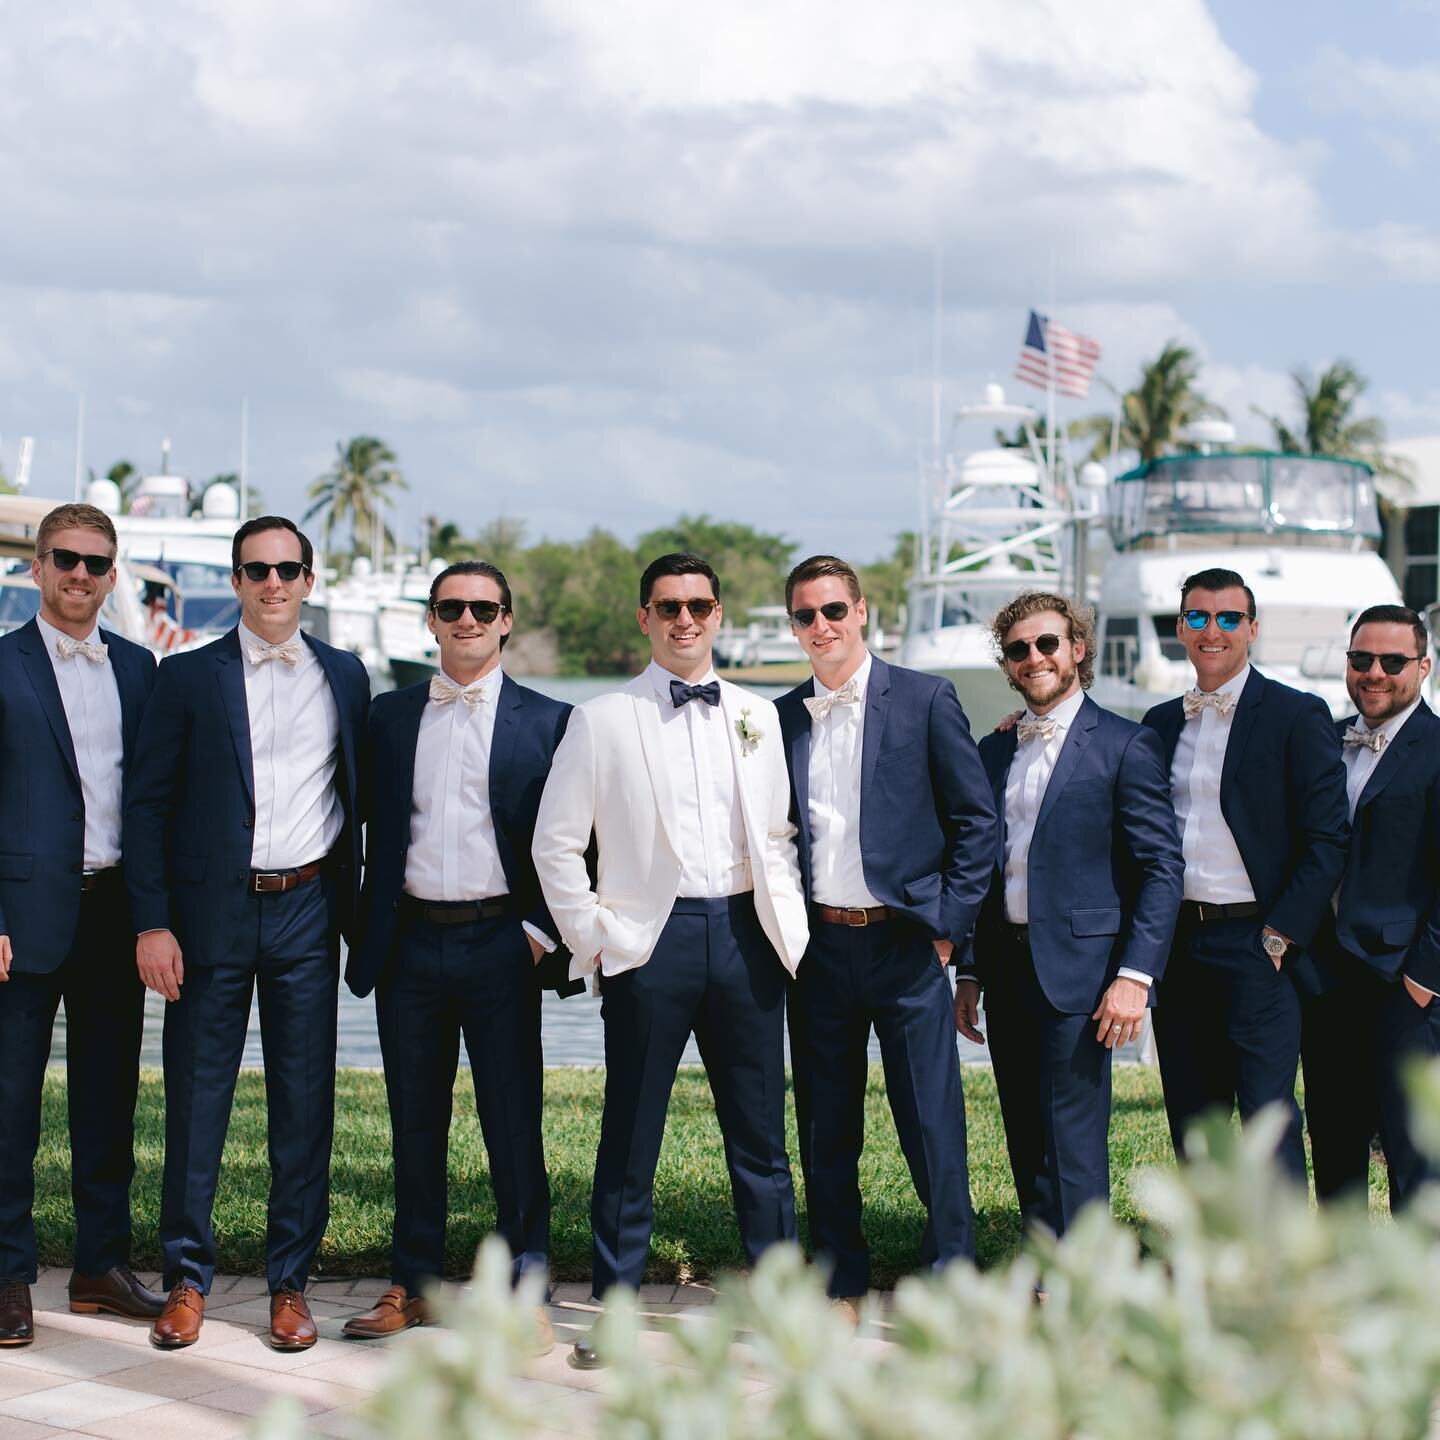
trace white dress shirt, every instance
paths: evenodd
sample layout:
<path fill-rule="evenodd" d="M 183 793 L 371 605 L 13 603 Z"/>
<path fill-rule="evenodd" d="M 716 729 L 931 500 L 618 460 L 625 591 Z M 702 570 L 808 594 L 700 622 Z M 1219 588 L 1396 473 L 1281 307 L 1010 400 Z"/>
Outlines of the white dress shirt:
<path fill-rule="evenodd" d="M 877 908 L 880 904 L 866 885 L 860 846 L 861 780 L 865 701 L 872 665 L 868 651 L 851 680 L 859 697 L 855 703 L 833 705 L 823 720 L 812 720 L 808 784 L 808 816 L 811 838 L 812 897 L 819 904 L 845 908 Z M 833 692 L 816 677 L 813 683 L 817 699 Z"/>
<path fill-rule="evenodd" d="M 1220 794 L 1223 765 L 1237 707 L 1252 668 L 1247 664 L 1240 673 L 1218 688 L 1217 693 L 1232 693 L 1235 703 L 1224 717 L 1211 705 L 1183 724 L 1171 762 L 1172 801 L 1181 833 L 1184 868 L 1184 899 L 1213 904 L 1253 903 L 1256 898 L 1237 845 L 1221 811 Z"/>
<path fill-rule="evenodd" d="M 79 773 L 84 811 L 83 865 L 88 871 L 112 867 L 120 862 L 123 764 L 123 720 L 118 686 L 109 658 L 99 665 L 79 653 L 63 659 L 56 648 L 62 633 L 38 615 L 37 623 L 56 678 Z M 85 639 L 90 644 L 103 644 L 97 624 Z"/>
<path fill-rule="evenodd" d="M 1418 707 L 1421 698 L 1417 695 L 1416 699 L 1405 709 L 1378 726 L 1371 726 L 1363 716 L 1357 716 L 1353 728 L 1363 731 L 1379 730 L 1386 737 L 1380 750 L 1374 751 L 1364 746 L 1353 745 L 1343 747 L 1342 757 L 1347 773 L 1347 791 L 1349 820 L 1353 823 L 1360 798 L 1370 778 L 1388 746 L 1394 743 L 1397 734 Z"/>
<path fill-rule="evenodd" d="M 669 682 L 679 678 L 652 661 L 645 672 L 659 700 L 660 728 L 665 763 L 675 783 L 681 872 L 677 895 L 686 898 L 721 897 L 752 890 L 747 844 L 724 709 L 694 698 L 678 708 L 673 705 Z M 717 680 L 712 668 L 693 683 L 705 684 Z"/>
<path fill-rule="evenodd" d="M 497 707 L 503 676 L 498 666 L 477 683 L 484 700 L 474 708 L 460 699 L 442 705 L 428 699 L 421 714 L 414 764 L 410 835 L 403 890 L 418 899 L 437 901 L 474 901 L 502 897 L 509 891 L 497 845 L 490 803 L 490 757 Z"/>
<path fill-rule="evenodd" d="M 1028 860 L 1035 827 L 1048 784 L 1069 731 L 1085 697 L 1079 690 L 1049 712 L 1057 727 L 1048 738 L 1037 737 L 1019 743 L 1008 771 L 1005 788 L 1004 903 L 1007 920 L 1015 924 L 1029 924 Z M 1027 706 L 1024 719 L 1038 719 Z"/>
<path fill-rule="evenodd" d="M 334 781 L 339 759 L 339 712 L 321 663 L 297 631 L 293 638 L 300 648 L 298 661 L 293 667 L 278 659 L 254 663 L 251 650 L 269 646 L 241 623 L 238 627 L 252 756 L 256 808 L 251 866 L 263 872 L 297 868 L 322 859 L 333 847 L 344 825 L 343 807 Z"/>

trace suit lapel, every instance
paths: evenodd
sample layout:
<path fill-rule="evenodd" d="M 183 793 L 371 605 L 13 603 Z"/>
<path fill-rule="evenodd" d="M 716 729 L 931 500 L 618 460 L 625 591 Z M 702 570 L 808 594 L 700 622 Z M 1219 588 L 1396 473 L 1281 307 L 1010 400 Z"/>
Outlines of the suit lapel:
<path fill-rule="evenodd" d="M 1426 732 L 1434 720 L 1433 713 L 1422 700 L 1420 705 L 1390 742 L 1386 744 L 1359 797 L 1356 809 L 1357 813 L 1377 798 L 1404 766 L 1416 744 L 1425 738 Z"/>
<path fill-rule="evenodd" d="M 1167 776 L 1173 763 L 1174 754 L 1185 720 L 1182 701 L 1178 699 L 1163 703 L 1157 710 L 1152 727 L 1161 738 L 1165 756 Z"/>
<path fill-rule="evenodd" d="M 812 724 L 809 712 L 801 699 L 793 709 L 793 726 L 787 740 L 793 785 L 796 802 L 796 821 L 801 841 L 808 853 L 809 841 L 809 811 L 808 788 L 812 741 Z"/>
<path fill-rule="evenodd" d="M 1265 684 L 1264 677 L 1253 666 L 1236 706 L 1231 722 L 1231 732 L 1227 742 L 1222 769 L 1220 796 L 1223 813 L 1229 798 L 1235 770 L 1242 756 L 1257 715 Z"/>
<path fill-rule="evenodd" d="M 488 785 L 492 822 L 494 826 L 503 869 L 513 889 L 515 884 L 512 875 L 513 862 L 507 824 L 508 813 L 505 808 L 505 782 L 511 770 L 513 755 L 523 719 L 524 699 L 521 688 L 503 673 L 490 749 Z"/>
<path fill-rule="evenodd" d="M 346 814 L 351 816 L 358 774 L 358 758 L 355 753 L 355 737 L 348 719 L 350 713 L 344 681 L 339 670 L 339 653 L 329 647 L 317 644 L 310 635 L 302 631 L 301 636 L 319 662 L 330 688 L 336 708 L 340 743 L 346 780 L 344 802 Z"/>
<path fill-rule="evenodd" d="M 750 778 L 758 768 L 754 754 L 744 755 L 737 725 L 750 697 L 743 690 L 721 681 L 721 710 L 736 779 L 736 788 L 740 802 L 743 822 L 752 860 L 758 862 L 764 854 L 764 834 L 749 793 Z M 781 737 L 762 734 L 757 744 L 776 743 Z"/>
<path fill-rule="evenodd" d="M 889 708 L 890 667 L 878 658 L 872 657 L 870 675 L 866 690 L 865 711 L 862 739 L 861 792 L 862 802 L 862 816 L 864 811 L 864 797 L 871 787 L 877 763 Z"/>
<path fill-rule="evenodd" d="M 641 747 L 655 797 L 660 823 L 673 853 L 678 857 L 681 853 L 676 800 L 672 778 L 666 765 L 661 733 L 660 700 L 653 688 L 647 671 L 628 687 L 638 729 Z"/>
<path fill-rule="evenodd" d="M 244 662 L 237 630 L 231 630 L 219 643 L 215 653 L 216 679 L 251 811 L 255 808 L 252 747 L 244 682 Z"/>
<path fill-rule="evenodd" d="M 1002 867 L 1006 840 L 1006 791 L 1009 770 L 1018 751 L 1018 730 L 1013 727 L 995 737 L 995 743 L 988 749 L 987 768 L 992 787 L 999 827 L 998 847 L 997 851 Z"/>
<path fill-rule="evenodd" d="M 1037 832 L 1045 822 L 1089 744 L 1098 719 L 1098 708 L 1086 697 L 1083 701 L 1063 741 L 1061 750 L 1043 796 L 1035 827 Z"/>
<path fill-rule="evenodd" d="M 121 706 L 123 757 L 128 766 L 146 699 L 143 683 L 143 662 L 114 643 L 114 637 L 102 631 L 102 638 L 110 647 L 110 659 Z"/>
<path fill-rule="evenodd" d="M 80 780 L 73 743 L 52 663 L 46 652 L 44 639 L 36 622 L 32 619 L 19 632 L 19 645 L 25 670 L 62 755 L 78 788 Z"/>

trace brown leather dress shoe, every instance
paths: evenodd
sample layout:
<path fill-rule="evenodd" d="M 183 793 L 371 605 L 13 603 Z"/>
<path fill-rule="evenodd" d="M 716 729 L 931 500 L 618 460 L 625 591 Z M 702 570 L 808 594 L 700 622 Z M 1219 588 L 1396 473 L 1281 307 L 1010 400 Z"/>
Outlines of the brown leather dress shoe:
<path fill-rule="evenodd" d="M 371 1309 L 348 1319 L 342 1328 L 342 1332 L 346 1337 L 363 1339 L 380 1338 L 419 1325 L 432 1325 L 433 1319 L 427 1301 L 421 1296 L 411 1296 L 406 1287 L 397 1284 L 386 1290 Z"/>
<path fill-rule="evenodd" d="M 128 1266 L 116 1266 L 99 1276 L 86 1276 L 74 1271 L 68 1283 L 70 1313 L 91 1314 L 103 1312 L 135 1319 L 155 1318 L 162 1314 L 166 1304 L 166 1297 L 143 1286 Z"/>
<path fill-rule="evenodd" d="M 830 1302 L 830 1308 L 842 1318 L 852 1328 L 858 1327 L 860 1315 L 860 1309 L 865 1297 L 861 1296 L 854 1297 L 840 1297 L 832 1298 Z"/>
<path fill-rule="evenodd" d="M 191 1282 L 181 1281 L 169 1292 L 162 1312 L 152 1327 L 150 1338 L 152 1344 L 159 1348 L 172 1349 L 191 1345 L 198 1339 L 204 1315 L 205 1297 Z"/>
<path fill-rule="evenodd" d="M 285 1351 L 305 1350 L 314 1345 L 318 1337 L 316 1326 L 302 1291 L 285 1287 L 270 1296 L 270 1342 L 273 1349 Z"/>
<path fill-rule="evenodd" d="M 16 1347 L 28 1345 L 34 1340 L 33 1315 L 29 1284 L 22 1281 L 10 1281 L 0 1285 L 0 1347 Z"/>

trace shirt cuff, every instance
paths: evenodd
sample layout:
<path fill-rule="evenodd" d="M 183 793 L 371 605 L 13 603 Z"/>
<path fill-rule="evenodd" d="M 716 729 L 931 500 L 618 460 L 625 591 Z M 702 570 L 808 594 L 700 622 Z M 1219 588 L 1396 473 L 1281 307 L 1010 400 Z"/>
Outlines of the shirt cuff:
<path fill-rule="evenodd" d="M 1120 967 L 1116 973 L 1117 978 L 1125 978 L 1141 984 L 1148 989 L 1153 983 L 1153 977 L 1145 973 L 1126 967 Z"/>
<path fill-rule="evenodd" d="M 553 953 L 557 947 L 557 942 L 528 921 L 522 921 L 522 927 L 526 934 L 540 945 L 544 953 Z"/>

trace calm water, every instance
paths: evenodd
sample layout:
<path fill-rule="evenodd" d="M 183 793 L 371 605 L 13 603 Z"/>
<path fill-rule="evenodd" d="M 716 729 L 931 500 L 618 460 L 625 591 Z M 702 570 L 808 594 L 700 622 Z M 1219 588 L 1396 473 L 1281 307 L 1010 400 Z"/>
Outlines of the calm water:
<path fill-rule="evenodd" d="M 595 1066 L 603 1064 L 603 1033 L 599 998 L 584 993 L 562 1001 L 547 991 L 542 1009 L 542 1039 L 547 1064 Z M 379 1068 L 381 1063 L 373 999 L 357 1000 L 342 983 L 340 988 L 338 1064 L 342 1066 Z M 576 703 L 615 688 L 621 681 L 588 677 L 527 679 L 523 682 L 549 695 Z M 147 994 L 142 1064 L 160 1065 L 164 999 L 153 993 Z M 243 1064 L 254 1069 L 263 1067 L 257 1009 L 253 1004 Z M 989 1052 L 962 1039 L 957 1039 L 962 1061 L 986 1061 Z M 57 1021 L 51 1061 L 62 1060 L 65 1053 L 65 1025 L 63 1011 Z M 692 1040 L 685 1053 L 685 1063 L 700 1064 L 700 1058 Z M 783 692 L 783 687 L 752 687 L 771 698 Z M 879 1049 L 872 1038 L 870 1059 L 879 1061 Z M 461 1063 L 466 1063 L 462 1046 Z"/>

